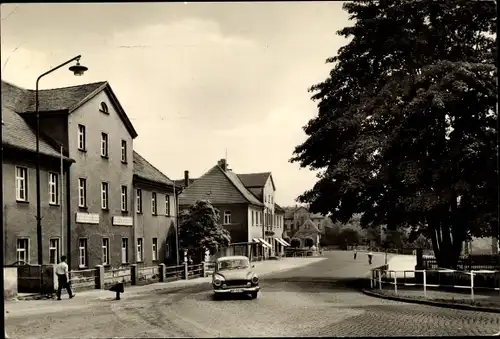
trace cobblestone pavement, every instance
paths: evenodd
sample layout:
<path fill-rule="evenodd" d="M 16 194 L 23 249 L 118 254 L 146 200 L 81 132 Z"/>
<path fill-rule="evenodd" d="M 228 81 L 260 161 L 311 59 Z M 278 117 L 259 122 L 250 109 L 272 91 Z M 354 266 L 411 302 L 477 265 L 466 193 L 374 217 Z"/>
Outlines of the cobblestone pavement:
<path fill-rule="evenodd" d="M 392 296 L 416 299 L 435 300 L 472 304 L 471 294 L 469 290 L 465 289 L 461 291 L 463 293 L 450 292 L 427 289 L 425 298 L 422 287 L 418 289 L 412 288 L 413 289 L 399 287 L 396 295 L 393 286 L 384 286 L 383 290 L 373 289 L 374 292 Z M 500 296 L 498 291 L 492 291 L 488 292 L 484 291 L 475 291 L 474 296 L 474 304 L 481 306 L 490 306 L 500 308 Z"/>
<path fill-rule="evenodd" d="M 331 251 L 324 254 L 329 258 L 306 266 L 264 276 L 262 280 L 262 290 L 257 300 L 241 297 L 233 297 L 218 301 L 214 300 L 208 282 L 175 290 L 156 291 L 132 296 L 122 301 L 92 301 L 84 308 L 65 310 L 65 301 L 61 301 L 61 312 L 26 316 L 19 315 L 6 317 L 7 333 L 13 338 L 49 337 L 53 338 L 70 337 L 88 338 L 93 337 L 220 337 L 287 336 L 396 336 L 412 335 L 435 336 L 492 335 L 500 331 L 500 316 L 496 314 L 470 311 L 463 311 L 397 302 L 366 296 L 350 287 L 352 279 L 365 276 L 370 267 L 360 255 L 355 262 L 349 252 Z M 383 264 L 384 256 L 375 256 L 372 267 Z"/>

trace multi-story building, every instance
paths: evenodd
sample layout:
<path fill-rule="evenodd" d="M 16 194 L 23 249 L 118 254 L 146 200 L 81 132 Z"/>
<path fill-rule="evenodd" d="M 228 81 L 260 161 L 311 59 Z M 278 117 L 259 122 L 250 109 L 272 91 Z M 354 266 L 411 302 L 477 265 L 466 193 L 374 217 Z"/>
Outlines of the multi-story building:
<path fill-rule="evenodd" d="M 136 241 L 137 262 L 142 262 L 147 266 L 160 263 L 176 264 L 177 260 L 176 253 L 176 236 L 177 196 L 180 190 L 180 187 L 174 192 L 174 182 L 152 165 L 144 158 L 134 151 L 134 176 L 133 180 L 135 199 L 134 213 L 135 219 L 134 223 L 135 227 Z"/>
<path fill-rule="evenodd" d="M 324 226 L 325 216 L 318 214 L 310 212 L 306 207 L 302 206 L 297 206 L 293 207 L 284 207 L 285 213 L 284 222 L 285 226 L 284 230 L 285 232 L 284 237 L 291 239 L 300 228 L 309 220 L 314 224 L 319 231 L 320 237 L 324 232 Z"/>
<path fill-rule="evenodd" d="M 274 255 L 283 251 L 283 246 L 288 246 L 288 243 L 284 242 L 281 238 L 283 231 L 284 211 L 275 202 L 275 193 L 276 189 L 271 172 L 265 172 L 261 173 L 237 174 L 238 177 L 245 187 L 252 193 L 264 204 L 263 209 L 263 223 L 265 240 L 272 245 L 269 255 Z"/>
<path fill-rule="evenodd" d="M 36 215 L 36 136 L 34 131 L 16 111 L 23 105 L 24 91 L 8 83 L 2 82 L 1 90 L 2 100 L 2 124 L 3 136 L 2 140 L 3 154 L 2 164 L 3 168 L 4 228 L 4 265 L 12 264 L 17 261 L 37 262 L 38 255 L 37 246 Z M 44 139 L 39 144 L 41 162 L 40 173 L 41 212 L 43 227 L 42 231 L 43 259 L 45 263 L 55 263 L 60 255 L 62 243 L 61 232 L 67 233 L 67 223 L 63 220 L 68 216 L 65 208 L 67 192 L 65 185 L 67 171 L 72 162 L 68 157 L 63 155 L 63 169 L 61 178 L 61 159 L 60 148 Z"/>
<path fill-rule="evenodd" d="M 109 268 L 143 261 L 149 256 L 153 262 L 153 253 L 143 249 L 147 246 L 152 249 L 155 237 L 158 256 L 166 247 L 164 237 L 175 217 L 172 213 L 161 223 L 143 219 L 135 213 L 136 199 L 135 182 L 139 187 L 146 182 L 163 186 L 157 194 L 170 194 L 172 184 L 164 175 L 161 179 L 150 166 L 139 166 L 134 170 L 134 159 L 143 165 L 145 160 L 133 152 L 133 141 L 138 135 L 107 81 L 89 84 L 39 91 L 40 105 L 41 154 L 45 154 L 41 176 L 42 223 L 43 237 L 42 242 L 43 264 L 65 252 L 72 268 L 90 268 L 102 263 Z M 5 135 L 12 135 L 10 143 L 25 150 L 28 154 L 19 153 L 20 159 L 16 161 L 16 189 L 4 192 L 5 206 L 10 215 L 5 215 L 6 240 L 5 251 L 9 260 L 15 246 L 18 253 L 23 252 L 23 246 L 28 246 L 29 259 L 33 262 L 37 255 L 36 239 L 36 225 L 33 194 L 22 198 L 22 185 L 35 193 L 34 166 L 31 154 L 34 150 L 35 137 L 33 131 L 36 122 L 33 91 L 2 82 L 2 110 L 11 118 L 3 128 Z M 58 164 L 59 149 L 62 149 L 64 169 L 64 184 L 58 186 Z M 28 200 L 29 206 L 25 206 L 26 202 L 13 198 L 15 193 L 21 199 Z M 64 207 L 54 203 L 58 198 Z M 67 230 L 66 234 L 60 234 L 65 226 Z M 62 201 L 58 194 L 66 196 Z M 64 249 L 60 246 L 64 239 Z M 165 228 L 158 232 L 159 227 Z M 8 183 L 6 176 L 4 183 Z"/>
<path fill-rule="evenodd" d="M 186 209 L 198 200 L 205 199 L 210 201 L 214 207 L 220 211 L 221 224 L 230 232 L 232 245 L 239 247 L 240 252 L 233 254 L 242 254 L 257 258 L 264 257 L 275 254 L 275 251 L 282 252 L 282 247 L 287 245 L 281 238 L 273 236 L 283 233 L 277 230 L 283 228 L 282 218 L 278 218 L 274 213 L 275 208 L 274 197 L 275 187 L 270 173 L 262 174 L 237 174 L 227 167 L 226 159 L 222 159 L 202 176 L 196 179 L 189 178 L 189 171 L 185 172 L 183 183 L 184 188 L 180 198 L 180 209 Z M 182 184 L 180 179 L 176 184 Z"/>

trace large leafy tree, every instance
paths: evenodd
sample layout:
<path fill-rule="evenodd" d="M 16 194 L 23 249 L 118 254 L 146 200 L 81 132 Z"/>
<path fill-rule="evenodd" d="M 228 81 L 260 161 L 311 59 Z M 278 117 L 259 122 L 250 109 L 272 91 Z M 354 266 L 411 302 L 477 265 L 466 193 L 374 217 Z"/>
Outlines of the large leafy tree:
<path fill-rule="evenodd" d="M 209 201 L 205 200 L 199 200 L 190 206 L 187 213 L 181 216 L 181 221 L 179 233 L 179 240 L 181 248 L 188 251 L 188 254 L 197 259 L 202 258 L 207 249 L 213 255 L 221 248 L 226 247 L 230 244 L 231 238 L 229 232 L 219 224 L 220 217 L 217 209 L 213 207 Z"/>
<path fill-rule="evenodd" d="M 312 86 L 313 100 L 318 101 L 318 115 L 303 128 L 308 137 L 304 143 L 296 147 L 292 161 L 320 172 L 316 185 L 297 199 L 308 204 L 313 212 L 329 213 L 332 220 L 347 223 L 354 213 L 362 213 L 361 224 L 365 227 L 385 224 L 389 230 L 411 226 L 415 237 L 422 233 L 431 240 L 437 260 L 442 267 L 456 267 L 463 241 L 471 236 L 496 235 L 497 207 L 497 187 L 495 141 L 497 132 L 495 107 L 496 103 L 496 47 L 493 35 L 496 31 L 496 7 L 494 2 L 461 0 L 449 1 L 420 0 L 364 1 L 348 2 L 343 7 L 355 22 L 353 26 L 342 29 L 337 33 L 352 40 L 339 50 L 337 56 L 326 60 L 334 65 L 329 77 L 322 83 Z"/>

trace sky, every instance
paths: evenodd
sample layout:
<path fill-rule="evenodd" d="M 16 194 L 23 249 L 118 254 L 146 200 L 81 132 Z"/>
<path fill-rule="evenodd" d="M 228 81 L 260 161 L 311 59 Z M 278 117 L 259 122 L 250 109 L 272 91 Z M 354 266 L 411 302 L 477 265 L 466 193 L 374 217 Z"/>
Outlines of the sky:
<path fill-rule="evenodd" d="M 134 149 L 171 179 L 182 179 L 186 169 L 192 178 L 201 176 L 227 154 L 228 166 L 237 173 L 271 172 L 276 186 L 275 202 L 284 206 L 294 205 L 296 197 L 314 186 L 316 173 L 289 162 L 295 147 L 307 139 L 302 127 L 317 114 L 316 103 L 310 100 L 309 87 L 326 79 L 332 66 L 324 62 L 347 42 L 335 32 L 351 24 L 342 8 L 342 2 L 310 2 L 225 3 L 131 3 L 1 4 L 1 60 L 2 79 L 22 87 L 33 89 L 38 75 L 81 53 L 81 64 L 90 68 L 83 77 L 75 77 L 68 71 L 60 70 L 44 78 L 39 85 L 41 89 L 69 86 L 100 81 L 108 81 L 139 135 L 134 141 Z"/>

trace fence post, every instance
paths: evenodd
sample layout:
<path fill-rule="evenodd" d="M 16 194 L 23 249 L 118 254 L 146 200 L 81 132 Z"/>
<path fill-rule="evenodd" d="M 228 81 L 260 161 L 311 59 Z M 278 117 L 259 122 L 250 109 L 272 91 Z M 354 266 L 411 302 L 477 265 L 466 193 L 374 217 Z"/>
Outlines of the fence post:
<path fill-rule="evenodd" d="M 161 282 L 165 282 L 166 274 L 166 265 L 164 263 L 160 263 L 162 264 L 159 264 L 159 281 Z"/>
<path fill-rule="evenodd" d="M 397 273 L 398 272 L 394 271 L 394 285 L 395 293 L 397 296 Z"/>
<path fill-rule="evenodd" d="M 474 300 L 474 271 L 472 271 L 470 272 L 471 278 L 471 282 L 470 286 L 471 290 L 471 300 Z"/>
<path fill-rule="evenodd" d="M 426 276 L 426 271 L 424 268 L 423 273 L 423 281 L 424 293 L 424 297 L 426 297 L 426 285 L 427 281 Z"/>
<path fill-rule="evenodd" d="M 374 274 L 373 270 L 371 270 L 370 281 L 370 288 L 373 289 L 373 286 Z"/>
<path fill-rule="evenodd" d="M 205 263 L 203 260 L 201 263 L 201 270 L 200 275 L 201 277 L 205 277 L 206 268 Z"/>
<path fill-rule="evenodd" d="M 188 267 L 188 263 L 186 262 L 184 262 L 184 279 L 187 280 L 188 280 L 188 274 L 189 276 Z"/>
<path fill-rule="evenodd" d="M 379 290 L 382 290 L 382 273 L 379 269 L 377 272 L 378 272 L 379 288 Z"/>
<path fill-rule="evenodd" d="M 96 268 L 95 275 L 95 289 L 103 289 L 104 287 L 104 266 L 102 265 L 98 265 L 94 268 Z"/>
<path fill-rule="evenodd" d="M 137 284 L 138 276 L 137 264 L 132 264 L 130 267 L 131 281 L 131 285 L 135 285 Z"/>

